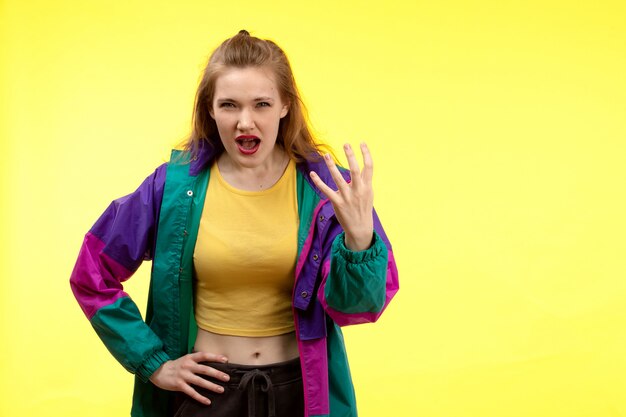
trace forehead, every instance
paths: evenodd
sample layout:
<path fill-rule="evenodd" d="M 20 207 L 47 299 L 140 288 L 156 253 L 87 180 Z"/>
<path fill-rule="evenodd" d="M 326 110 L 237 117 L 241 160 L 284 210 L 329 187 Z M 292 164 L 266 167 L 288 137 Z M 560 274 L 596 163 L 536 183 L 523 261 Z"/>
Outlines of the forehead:
<path fill-rule="evenodd" d="M 244 68 L 228 68 L 216 79 L 214 100 L 227 98 L 242 99 L 264 96 L 275 98 L 279 98 L 279 92 L 274 75 L 271 70 L 261 67 L 248 67 Z"/>

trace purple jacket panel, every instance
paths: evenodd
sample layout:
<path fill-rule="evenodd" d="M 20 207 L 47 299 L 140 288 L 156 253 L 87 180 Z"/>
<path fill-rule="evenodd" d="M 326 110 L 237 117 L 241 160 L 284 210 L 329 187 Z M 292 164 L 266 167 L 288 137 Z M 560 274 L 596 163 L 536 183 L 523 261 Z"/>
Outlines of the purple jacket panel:
<path fill-rule="evenodd" d="M 337 188 L 324 162 L 307 162 L 297 167 L 308 183 L 321 199 L 314 212 L 313 220 L 299 260 L 305 263 L 296 267 L 296 275 L 298 279 L 295 286 L 295 293 L 294 306 L 298 309 L 303 311 L 308 309 L 310 303 L 314 299 L 316 278 L 323 259 L 329 255 L 334 236 L 327 238 L 329 227 L 333 222 L 335 215 L 333 207 L 322 192 L 314 185 L 309 175 L 309 171 L 315 171 L 321 179 L 333 189 Z M 341 171 L 344 178 L 349 182 L 349 171 Z M 341 228 L 335 220 L 337 226 L 334 231 L 335 235 L 341 233 Z M 300 269 L 306 270 L 305 276 L 300 276 Z M 322 247 L 323 241 L 327 244 Z M 312 257 L 307 255 L 312 252 Z"/>
<path fill-rule="evenodd" d="M 314 211 L 312 222 L 296 268 L 296 281 L 294 289 L 294 298 L 293 303 L 298 312 L 299 322 L 299 336 L 301 340 L 312 340 L 327 337 L 326 318 L 323 306 L 316 297 L 320 283 L 318 277 L 322 262 L 330 253 L 334 237 L 342 231 L 336 220 L 332 205 L 310 179 L 309 172 L 314 170 L 321 179 L 333 189 L 337 188 L 327 167 L 324 162 L 306 162 L 298 167 L 301 173 L 311 187 L 322 199 Z M 333 229 L 334 236 L 327 237 L 329 226 L 334 223 L 338 226 Z M 341 171 L 344 178 L 349 182 L 349 171 Z"/>
<path fill-rule="evenodd" d="M 139 186 L 135 192 L 113 201 L 86 235 L 77 260 L 70 278 L 70 284 L 73 292 L 87 318 L 91 319 L 100 308 L 112 304 L 121 297 L 129 296 L 123 290 L 121 283 L 129 278 L 138 268 L 144 259 L 151 259 L 156 239 L 155 231 L 163 195 L 166 169 L 166 164 L 163 164 Z"/>
<path fill-rule="evenodd" d="M 116 260 L 128 270 L 135 271 L 143 261 L 152 259 L 156 236 L 155 231 L 159 216 L 164 187 L 167 164 L 165 163 L 157 168 L 154 173 L 147 177 L 134 193 L 120 198 L 113 201 L 104 213 L 93 226 L 90 232 L 106 243 L 104 253 Z M 135 214 L 141 212 L 141 217 Z M 132 229 L 133 233 L 129 233 Z"/>

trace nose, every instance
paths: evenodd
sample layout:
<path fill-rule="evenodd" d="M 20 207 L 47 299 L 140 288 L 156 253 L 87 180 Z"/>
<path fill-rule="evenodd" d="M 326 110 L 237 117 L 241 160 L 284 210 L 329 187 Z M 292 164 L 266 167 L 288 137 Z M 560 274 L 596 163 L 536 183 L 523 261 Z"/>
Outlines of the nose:
<path fill-rule="evenodd" d="M 247 109 L 242 109 L 239 115 L 239 116 L 237 124 L 237 129 L 241 131 L 248 131 L 254 128 L 254 121 L 251 112 Z"/>

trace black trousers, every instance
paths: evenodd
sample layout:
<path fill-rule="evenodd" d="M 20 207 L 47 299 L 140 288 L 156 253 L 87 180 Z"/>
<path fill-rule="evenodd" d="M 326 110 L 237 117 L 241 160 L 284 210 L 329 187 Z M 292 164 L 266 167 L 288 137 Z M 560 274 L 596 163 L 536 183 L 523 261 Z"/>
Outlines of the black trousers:
<path fill-rule="evenodd" d="M 302 417 L 304 413 L 304 399 L 300 361 L 297 357 L 291 361 L 267 365 L 244 365 L 209 362 L 203 363 L 230 375 L 230 379 L 227 383 L 201 374 L 203 378 L 224 387 L 224 392 L 220 394 L 195 386 L 194 387 L 200 394 L 210 399 L 211 404 L 207 406 L 182 393 L 178 393 L 180 405 L 174 417 Z"/>

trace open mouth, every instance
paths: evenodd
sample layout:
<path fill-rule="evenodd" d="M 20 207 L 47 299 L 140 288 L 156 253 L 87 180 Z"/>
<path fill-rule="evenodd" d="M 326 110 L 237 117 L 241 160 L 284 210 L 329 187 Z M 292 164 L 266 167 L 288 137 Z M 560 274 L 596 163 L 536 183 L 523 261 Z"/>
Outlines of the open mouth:
<path fill-rule="evenodd" d="M 259 138 L 255 136 L 240 136 L 235 139 L 237 144 L 239 151 L 244 154 L 249 155 L 254 154 L 258 149 L 261 142 Z"/>

